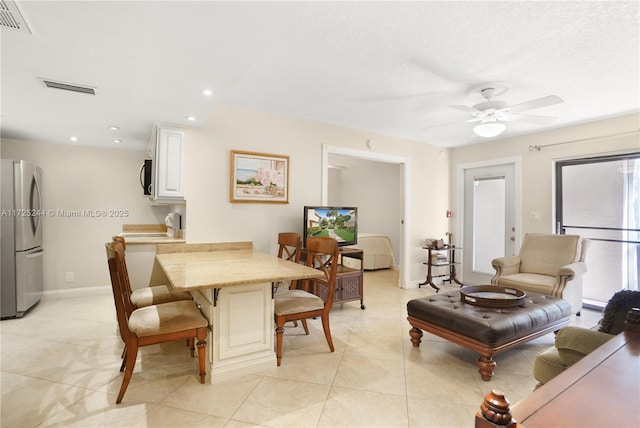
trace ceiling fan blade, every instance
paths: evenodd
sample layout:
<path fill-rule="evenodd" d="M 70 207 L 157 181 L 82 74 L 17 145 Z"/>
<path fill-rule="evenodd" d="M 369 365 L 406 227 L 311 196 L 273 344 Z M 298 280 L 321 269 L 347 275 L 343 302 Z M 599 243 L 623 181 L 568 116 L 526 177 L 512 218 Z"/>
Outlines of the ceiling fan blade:
<path fill-rule="evenodd" d="M 479 118 L 474 118 L 472 119 L 452 122 L 441 124 L 425 127 L 421 128 L 424 130 L 453 125 L 464 123 L 477 122 L 482 120 Z"/>
<path fill-rule="evenodd" d="M 557 117 L 522 114 L 508 114 L 511 118 L 505 120 L 515 121 L 533 124 L 540 125 L 546 125 L 554 123 L 559 119 Z"/>
<path fill-rule="evenodd" d="M 498 110 L 499 111 L 507 111 L 513 113 L 522 112 L 520 111 L 530 110 L 562 103 L 565 102 L 559 97 L 554 95 L 550 95 L 545 97 L 518 104 Z"/>
<path fill-rule="evenodd" d="M 463 105 L 456 105 L 454 106 L 449 106 L 449 107 L 463 112 L 470 113 L 481 113 L 481 111 L 469 106 Z"/>

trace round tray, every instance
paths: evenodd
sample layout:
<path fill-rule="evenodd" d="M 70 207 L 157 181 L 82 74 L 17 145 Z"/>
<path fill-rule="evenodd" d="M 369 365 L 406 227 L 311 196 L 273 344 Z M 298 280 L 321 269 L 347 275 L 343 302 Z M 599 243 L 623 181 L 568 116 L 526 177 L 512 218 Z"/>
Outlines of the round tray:
<path fill-rule="evenodd" d="M 523 305 L 526 294 L 524 291 L 518 289 L 500 286 L 486 285 L 478 286 L 465 286 L 460 289 L 461 300 L 466 303 L 479 306 L 494 307 L 511 307 Z"/>

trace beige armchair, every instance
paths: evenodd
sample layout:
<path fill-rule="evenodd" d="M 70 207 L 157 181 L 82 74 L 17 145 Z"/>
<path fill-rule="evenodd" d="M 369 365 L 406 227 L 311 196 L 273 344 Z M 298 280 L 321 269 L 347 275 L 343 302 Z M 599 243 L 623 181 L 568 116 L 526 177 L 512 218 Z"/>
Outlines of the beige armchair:
<path fill-rule="evenodd" d="M 590 241 L 577 235 L 559 235 L 527 233 L 525 236 L 518 256 L 510 256 L 494 259 L 492 265 L 496 272 L 490 283 L 498 285 L 560 297 L 570 302 L 574 314 L 580 315 L 583 294 L 582 283 L 582 278 L 586 270 L 585 257 Z"/>

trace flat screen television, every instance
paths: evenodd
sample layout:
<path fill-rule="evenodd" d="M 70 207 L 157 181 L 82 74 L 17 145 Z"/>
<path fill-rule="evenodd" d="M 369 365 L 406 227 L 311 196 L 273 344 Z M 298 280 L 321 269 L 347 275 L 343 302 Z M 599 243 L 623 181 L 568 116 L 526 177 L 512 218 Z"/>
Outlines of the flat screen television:
<path fill-rule="evenodd" d="M 306 239 L 309 237 L 318 237 L 327 236 L 335 238 L 340 246 L 357 245 L 357 207 L 340 207 L 318 206 L 304 206 L 304 213 L 303 245 L 306 247 Z"/>

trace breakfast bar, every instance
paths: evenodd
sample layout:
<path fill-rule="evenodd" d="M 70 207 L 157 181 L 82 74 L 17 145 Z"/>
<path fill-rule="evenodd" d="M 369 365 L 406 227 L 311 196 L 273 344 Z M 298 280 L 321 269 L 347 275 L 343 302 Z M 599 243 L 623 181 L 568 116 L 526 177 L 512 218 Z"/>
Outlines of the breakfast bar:
<path fill-rule="evenodd" d="M 207 372 L 212 383 L 276 367 L 276 358 L 274 350 L 274 321 L 273 298 L 274 288 L 279 281 L 307 279 L 323 276 L 321 271 L 299 264 L 284 260 L 272 255 L 254 250 L 251 241 L 207 244 L 159 244 L 156 259 L 173 288 L 180 291 L 189 291 L 209 322 L 209 330 L 207 340 Z"/>

